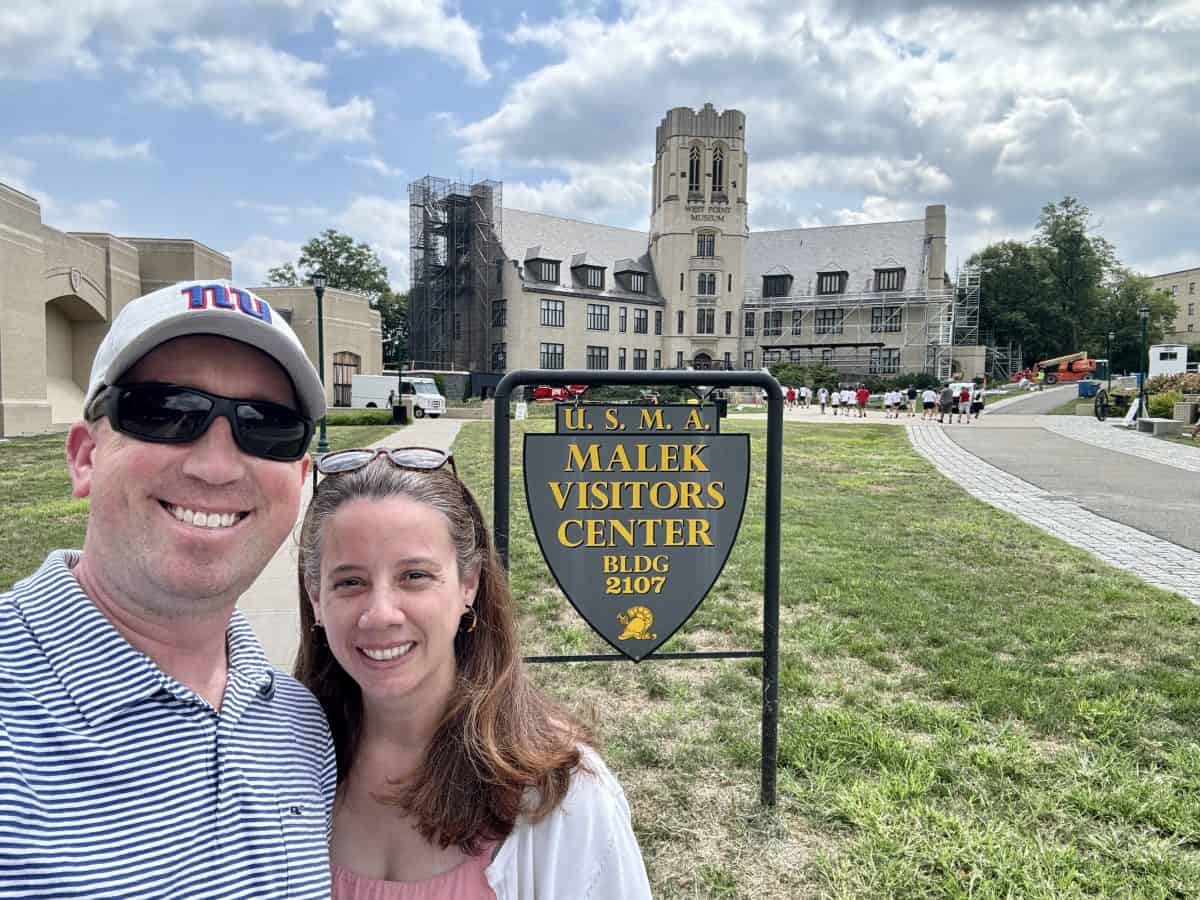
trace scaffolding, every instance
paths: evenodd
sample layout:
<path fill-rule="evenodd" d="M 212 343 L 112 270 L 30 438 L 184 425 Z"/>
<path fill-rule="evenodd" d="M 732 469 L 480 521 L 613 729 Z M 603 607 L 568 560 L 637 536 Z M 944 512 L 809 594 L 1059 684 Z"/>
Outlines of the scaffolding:
<path fill-rule="evenodd" d="M 745 292 L 742 312 L 755 314 L 755 333 L 746 335 L 764 355 L 764 366 L 774 361 L 804 365 L 824 363 L 850 379 L 924 370 L 947 382 L 951 374 L 957 290 L 948 288 L 908 293 L 869 291 L 831 295 L 763 297 L 760 291 Z M 767 314 L 777 312 L 782 314 L 769 321 Z"/>
<path fill-rule="evenodd" d="M 484 180 L 471 184 L 427 176 L 409 183 L 411 280 L 409 300 L 409 358 L 416 367 L 443 370 L 460 369 L 477 372 L 494 370 L 491 335 L 493 302 L 502 298 L 502 183 Z"/>

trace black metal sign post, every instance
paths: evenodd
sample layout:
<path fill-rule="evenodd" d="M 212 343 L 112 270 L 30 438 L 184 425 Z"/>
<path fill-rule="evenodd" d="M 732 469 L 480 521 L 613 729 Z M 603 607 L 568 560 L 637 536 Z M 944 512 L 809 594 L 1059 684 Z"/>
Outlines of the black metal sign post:
<path fill-rule="evenodd" d="M 510 525 L 510 427 L 508 404 L 513 389 L 525 385 L 664 385 L 715 389 L 748 386 L 764 389 L 768 407 L 763 639 L 762 650 L 653 653 L 694 612 L 721 570 L 737 532 L 748 489 L 748 435 L 720 435 L 714 406 L 615 406 L 600 404 L 560 405 L 556 411 L 557 435 L 526 435 L 525 470 L 531 516 L 546 560 L 568 599 L 595 630 L 617 649 L 618 653 L 529 657 L 528 662 L 596 662 L 695 659 L 762 658 L 761 804 L 775 806 L 778 727 L 779 590 L 783 396 L 777 381 L 764 371 L 665 371 L 519 370 L 506 374 L 496 387 L 494 419 L 494 541 L 507 569 Z M 612 574 L 597 581 L 594 571 L 582 581 L 561 548 L 618 546 L 664 545 L 664 552 L 600 556 Z M 628 471 L 656 472 L 650 491 L 666 500 L 641 492 L 648 486 L 617 482 L 600 486 L 600 494 L 591 494 L 584 470 L 623 471 L 630 457 L 629 433 L 640 424 L 656 434 L 632 445 L 639 466 L 628 463 Z M 636 488 L 635 510 L 651 504 L 688 510 L 687 518 L 621 519 L 608 512 L 588 519 L 568 517 L 567 509 L 621 509 L 620 488 Z M 668 574 L 684 588 L 677 599 L 654 612 L 647 606 L 634 605 L 614 616 L 594 614 L 603 595 L 651 595 L 663 590 Z M 574 445 L 563 467 L 563 436 L 572 432 L 588 438 L 585 451 Z M 530 460 L 538 471 L 555 470 L 555 482 L 530 477 Z M 743 477 L 713 481 L 713 472 L 740 473 Z M 695 471 L 704 472 L 708 481 L 696 480 Z"/>

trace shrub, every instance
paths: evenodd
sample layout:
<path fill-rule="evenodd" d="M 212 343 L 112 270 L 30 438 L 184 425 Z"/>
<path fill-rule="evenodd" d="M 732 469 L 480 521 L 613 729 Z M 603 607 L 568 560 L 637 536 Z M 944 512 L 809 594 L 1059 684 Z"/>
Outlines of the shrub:
<path fill-rule="evenodd" d="M 1176 391 L 1187 394 L 1193 394 L 1200 393 L 1200 373 L 1188 373 L 1184 374 L 1158 375 L 1145 381 L 1147 393 L 1162 393 L 1172 391 Z"/>
<path fill-rule="evenodd" d="M 390 424 L 392 420 L 392 410 L 380 410 L 366 409 L 364 410 L 352 410 L 337 412 L 330 412 L 327 417 L 327 426 L 357 426 Z"/>
<path fill-rule="evenodd" d="M 1182 394 L 1174 391 L 1162 393 L 1157 393 L 1150 396 L 1147 403 L 1149 415 L 1154 418 L 1172 418 L 1174 409 L 1174 404 L 1182 401 Z"/>

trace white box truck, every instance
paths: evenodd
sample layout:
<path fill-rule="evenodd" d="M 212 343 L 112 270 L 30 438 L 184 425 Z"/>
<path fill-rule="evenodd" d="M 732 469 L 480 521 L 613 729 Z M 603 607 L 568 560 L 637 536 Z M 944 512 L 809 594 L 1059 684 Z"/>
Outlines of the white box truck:
<path fill-rule="evenodd" d="M 1187 355 L 1188 347 L 1184 344 L 1160 344 L 1149 347 L 1149 365 L 1148 376 L 1181 374 L 1187 372 Z"/>
<path fill-rule="evenodd" d="M 436 418 L 445 412 L 445 398 L 439 393 L 434 379 L 420 376 L 404 376 L 400 379 L 396 374 L 368 375 L 352 375 L 352 387 L 351 406 L 355 408 L 368 408 L 389 409 L 391 405 L 411 405 L 412 416 L 417 419 L 428 415 L 432 418 Z M 399 383 L 399 396 L 395 393 Z"/>

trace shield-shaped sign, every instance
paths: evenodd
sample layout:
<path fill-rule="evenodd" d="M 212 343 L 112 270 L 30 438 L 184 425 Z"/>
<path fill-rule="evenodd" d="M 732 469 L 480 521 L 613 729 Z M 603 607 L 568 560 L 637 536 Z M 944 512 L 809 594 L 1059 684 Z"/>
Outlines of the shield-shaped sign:
<path fill-rule="evenodd" d="M 559 586 L 580 615 L 617 650 L 638 662 L 667 641 L 697 609 L 723 568 L 737 536 L 745 506 L 749 474 L 749 435 L 719 435 L 717 414 L 711 407 L 679 406 L 640 407 L 593 404 L 563 405 L 557 411 L 558 429 L 556 434 L 526 434 L 524 446 L 524 474 L 528 507 L 540 548 Z"/>

